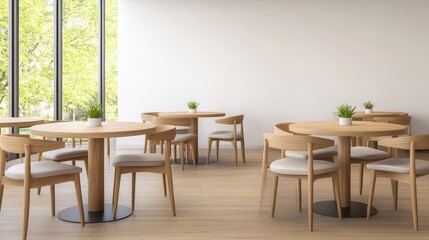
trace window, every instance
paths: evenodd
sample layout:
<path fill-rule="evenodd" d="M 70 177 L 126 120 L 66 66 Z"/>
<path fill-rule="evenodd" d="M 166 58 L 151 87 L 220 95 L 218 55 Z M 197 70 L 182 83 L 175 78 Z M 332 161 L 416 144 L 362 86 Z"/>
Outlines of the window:
<path fill-rule="evenodd" d="M 9 108 L 8 77 L 9 54 L 8 43 L 8 4 L 8 0 L 0 0 L 0 117 L 7 117 Z"/>
<path fill-rule="evenodd" d="M 105 115 L 107 120 L 114 121 L 112 120 L 117 120 L 118 116 L 118 81 L 117 83 L 118 75 L 118 69 L 117 65 L 118 57 L 117 20 L 118 18 L 118 0 L 106 0 L 106 25 L 105 29 L 106 43 L 106 80 L 105 107 L 106 111 Z"/>

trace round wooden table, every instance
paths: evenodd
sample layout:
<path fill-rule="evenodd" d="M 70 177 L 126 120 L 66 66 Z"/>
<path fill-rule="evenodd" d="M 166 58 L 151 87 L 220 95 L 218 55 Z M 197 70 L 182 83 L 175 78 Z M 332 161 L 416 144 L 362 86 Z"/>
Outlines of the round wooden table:
<path fill-rule="evenodd" d="M 165 117 L 186 118 L 191 118 L 192 122 L 189 131 L 190 133 L 194 133 L 196 136 L 194 151 L 195 155 L 198 159 L 198 118 L 219 117 L 225 116 L 225 113 L 219 112 L 211 112 L 205 111 L 207 112 L 203 112 L 189 113 L 184 111 L 182 112 L 161 112 L 160 111 L 159 116 Z"/>
<path fill-rule="evenodd" d="M 39 124 L 42 124 L 46 121 L 42 118 L 41 118 L 21 117 L 4 117 L 0 118 L 0 128 L 15 127 L 28 127 Z"/>
<path fill-rule="evenodd" d="M 60 122 L 47 124 L 37 125 L 30 128 L 32 134 L 50 137 L 79 138 L 88 138 L 88 153 L 89 157 L 88 168 L 88 203 L 85 207 L 85 222 L 104 222 L 118 220 L 129 216 L 132 212 L 130 208 L 123 206 L 118 207 L 118 214 L 115 220 L 112 216 L 112 205 L 104 203 L 104 138 L 117 137 L 124 137 L 128 136 L 141 135 L 155 131 L 155 125 L 143 123 L 123 122 L 103 122 L 101 127 L 88 127 L 86 122 Z M 78 210 L 76 206 L 62 210 L 58 215 L 59 219 L 72 222 L 80 222 L 79 217 Z"/>
<path fill-rule="evenodd" d="M 405 112 L 391 112 L 379 111 L 375 111 L 371 113 L 359 112 L 355 112 L 352 117 L 354 119 L 359 119 L 370 120 L 377 117 L 393 117 L 406 116 L 409 114 Z"/>
<path fill-rule="evenodd" d="M 351 147 L 351 137 L 358 137 L 383 136 L 400 135 L 406 131 L 406 127 L 401 125 L 377 122 L 357 121 L 353 121 L 352 125 L 348 126 L 340 126 L 337 121 L 333 122 L 313 122 L 295 123 L 290 125 L 289 129 L 293 132 L 301 134 L 331 136 L 338 136 L 338 160 L 340 168 L 339 173 L 340 182 L 341 200 L 343 211 L 343 217 L 366 217 L 366 204 L 351 201 L 351 182 L 350 169 Z M 337 213 L 335 201 L 327 201 L 316 203 L 314 208 L 316 213 L 329 216 L 337 217 Z M 372 215 L 376 213 L 376 209 L 374 207 Z"/>

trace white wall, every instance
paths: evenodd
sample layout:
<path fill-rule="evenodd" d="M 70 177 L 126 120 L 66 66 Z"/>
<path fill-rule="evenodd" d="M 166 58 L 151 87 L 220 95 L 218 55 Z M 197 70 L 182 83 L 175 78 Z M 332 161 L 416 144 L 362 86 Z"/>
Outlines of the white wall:
<path fill-rule="evenodd" d="M 332 113 L 341 102 L 356 105 L 360 111 L 364 101 L 370 100 L 376 103 L 376 111 L 405 111 L 413 115 L 413 133 L 428 133 L 429 113 L 428 109 L 429 65 L 429 1 L 391 0 L 339 0 L 335 1 L 271 0 L 120 0 L 119 5 L 119 119 L 126 121 L 140 121 L 140 112 L 151 111 L 175 111 L 186 110 L 186 101 L 194 99 L 202 103 L 198 110 L 223 111 L 228 115 L 245 114 L 246 143 L 248 147 L 262 146 L 262 132 L 272 131 L 274 123 L 288 121 L 336 120 Z M 202 119 L 200 123 L 200 147 L 207 147 L 206 135 L 215 128 L 213 119 Z M 142 138 L 123 140 L 122 144 L 141 144 Z"/>

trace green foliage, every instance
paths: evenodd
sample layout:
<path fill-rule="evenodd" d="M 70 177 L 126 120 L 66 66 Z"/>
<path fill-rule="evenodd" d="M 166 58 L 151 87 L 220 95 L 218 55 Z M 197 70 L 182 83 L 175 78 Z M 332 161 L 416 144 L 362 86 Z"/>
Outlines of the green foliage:
<path fill-rule="evenodd" d="M 91 103 L 86 110 L 87 116 L 89 118 L 101 118 L 103 115 L 103 110 L 100 104 L 95 103 Z"/>
<path fill-rule="evenodd" d="M 375 105 L 374 103 L 370 101 L 367 101 L 363 103 L 364 108 L 367 109 L 372 109 L 376 106 Z"/>
<path fill-rule="evenodd" d="M 344 104 L 339 105 L 341 106 L 337 106 L 338 114 L 339 117 L 342 118 L 351 118 L 352 116 L 355 112 L 356 106 L 351 106 L 346 103 Z"/>
<path fill-rule="evenodd" d="M 54 0 L 21 0 L 19 5 L 19 52 L 20 67 L 19 76 L 19 106 L 20 116 L 35 116 L 53 119 L 54 83 Z M 63 5 L 63 120 L 85 120 L 86 114 L 87 102 L 96 102 L 98 89 L 98 45 L 99 41 L 98 24 L 99 19 L 98 12 L 98 0 L 66 0 Z M 117 65 L 117 14 L 118 0 L 106 0 L 106 120 L 117 120 L 117 106 L 118 90 L 117 78 L 118 74 Z M 8 33 L 8 1 L 0 0 L 0 116 L 8 116 Z"/>
<path fill-rule="evenodd" d="M 188 102 L 187 101 L 187 105 L 189 109 L 197 109 L 197 107 L 198 107 L 200 103 L 195 101 L 196 100 L 192 100 Z"/>

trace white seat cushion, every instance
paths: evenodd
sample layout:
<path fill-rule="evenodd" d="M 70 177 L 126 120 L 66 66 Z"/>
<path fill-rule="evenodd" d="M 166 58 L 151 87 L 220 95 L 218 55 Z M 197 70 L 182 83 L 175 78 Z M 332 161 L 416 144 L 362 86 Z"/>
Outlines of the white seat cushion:
<path fill-rule="evenodd" d="M 367 168 L 376 170 L 392 172 L 401 173 L 409 173 L 410 164 L 410 160 L 407 158 L 391 158 L 387 159 L 368 164 L 367 163 Z M 429 172 L 429 161 L 422 160 L 418 159 L 416 159 L 416 174 L 428 174 Z"/>
<path fill-rule="evenodd" d="M 223 139 L 233 139 L 234 137 L 234 132 L 232 131 L 216 131 L 211 133 L 207 136 L 210 138 Z M 240 139 L 242 137 L 240 132 L 237 132 L 237 138 Z"/>
<path fill-rule="evenodd" d="M 81 168 L 76 166 L 65 164 L 60 163 L 52 161 L 39 161 L 37 162 L 31 162 L 31 178 L 40 178 L 56 176 L 68 174 L 80 173 L 82 170 Z M 13 179 L 20 180 L 24 179 L 25 166 L 24 162 L 20 164 L 14 165 L 10 167 L 6 170 L 5 175 L 9 178 Z"/>
<path fill-rule="evenodd" d="M 147 154 L 127 154 L 115 156 L 112 160 L 112 165 L 116 167 L 119 166 L 130 166 L 128 167 L 137 166 L 145 166 L 149 167 L 162 166 L 165 164 L 165 157 L 163 154 L 149 153 Z"/>
<path fill-rule="evenodd" d="M 53 150 L 51 151 L 47 151 L 42 153 L 42 157 L 45 159 L 52 160 L 59 160 L 73 158 L 83 157 L 88 156 L 88 151 L 87 149 L 75 148 L 62 148 L 60 149 Z"/>
<path fill-rule="evenodd" d="M 331 147 L 320 149 L 314 150 L 313 153 L 313 158 L 316 159 L 324 159 L 336 156 L 338 155 L 338 145 L 337 147 L 336 145 Z M 289 150 L 285 151 L 285 157 L 296 158 L 303 158 L 307 159 L 308 157 L 308 151 L 295 151 Z"/>
<path fill-rule="evenodd" d="M 275 173 L 281 174 L 292 175 L 308 175 L 308 164 L 307 159 L 297 158 L 284 158 L 273 161 L 270 166 L 270 170 Z M 327 161 L 319 160 L 313 160 L 313 167 L 314 175 L 317 175 L 335 171 L 339 169 L 338 164 Z"/>
<path fill-rule="evenodd" d="M 176 127 L 176 134 L 187 134 L 189 132 L 189 128 L 187 127 Z"/>
<path fill-rule="evenodd" d="M 351 148 L 351 158 L 367 160 L 376 159 L 380 159 L 389 158 L 389 154 L 386 152 L 381 150 L 368 147 L 358 146 L 356 146 Z"/>
<path fill-rule="evenodd" d="M 188 141 L 189 140 L 195 138 L 196 135 L 194 134 L 176 134 L 175 138 L 172 141 L 173 143 L 176 142 Z"/>

